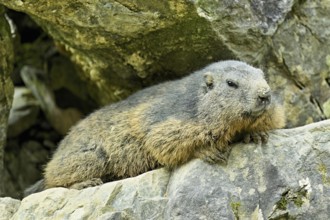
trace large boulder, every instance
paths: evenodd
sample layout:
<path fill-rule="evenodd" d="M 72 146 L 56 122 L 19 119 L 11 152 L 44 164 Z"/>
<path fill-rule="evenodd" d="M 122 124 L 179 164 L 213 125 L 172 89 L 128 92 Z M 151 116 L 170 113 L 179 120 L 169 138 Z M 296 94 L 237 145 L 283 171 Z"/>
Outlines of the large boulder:
<path fill-rule="evenodd" d="M 12 40 L 11 33 L 9 26 L 4 14 L 4 7 L 0 5 L 0 177 L 4 177 L 4 170 L 3 166 L 4 156 L 4 149 L 6 138 L 8 117 L 12 102 L 14 89 L 10 76 L 13 66 L 13 56 L 14 56 Z M 3 178 L 0 178 L 0 196 L 4 194 L 3 189 Z"/>
<path fill-rule="evenodd" d="M 111 0 L 107 1 L 99 0 L 88 1 L 78 0 L 58 0 L 44 5 L 35 0 L 16 1 L 0 0 L 0 2 L 9 8 L 27 13 L 55 40 L 59 50 L 68 56 L 78 67 L 78 74 L 90 96 L 101 105 L 121 99 L 142 87 L 167 79 L 181 76 L 216 60 L 225 59 L 238 59 L 265 69 L 271 84 L 282 96 L 288 113 L 288 127 L 314 122 L 330 117 L 330 59 L 328 53 L 330 49 L 330 32 L 327 28 L 330 24 L 329 4 L 325 1 L 264 0 L 240 1 L 206 0 L 176 1 L 178 0 L 159 1 Z"/>
<path fill-rule="evenodd" d="M 146 173 L 136 177 L 109 183 L 79 191 L 62 188 L 53 188 L 24 198 L 20 204 L 18 200 L 0 199 L 0 214 L 2 207 L 9 207 L 8 203 L 15 205 L 8 219 L 172 219 L 294 219 L 330 219 L 330 213 L 330 160 L 330 120 L 322 122 L 316 123 L 293 129 L 280 130 L 272 132 L 268 144 L 263 145 L 247 144 L 238 144 L 234 146 L 227 165 L 210 165 L 196 159 L 171 172 L 164 168 Z"/>

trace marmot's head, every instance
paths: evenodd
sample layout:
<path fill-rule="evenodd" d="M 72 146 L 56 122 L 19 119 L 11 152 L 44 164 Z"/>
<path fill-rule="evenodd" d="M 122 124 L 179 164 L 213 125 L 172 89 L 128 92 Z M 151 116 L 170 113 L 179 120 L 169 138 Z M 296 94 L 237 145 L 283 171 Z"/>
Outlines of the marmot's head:
<path fill-rule="evenodd" d="M 271 90 L 264 77 L 264 74 L 261 70 L 248 65 L 242 62 L 236 61 L 225 61 L 212 64 L 201 71 L 204 77 L 203 84 L 203 90 L 201 96 L 201 101 L 199 104 L 199 112 L 200 116 L 210 122 L 217 120 L 232 122 L 246 118 L 257 118 L 263 115 L 271 106 L 272 99 L 271 94 Z"/>

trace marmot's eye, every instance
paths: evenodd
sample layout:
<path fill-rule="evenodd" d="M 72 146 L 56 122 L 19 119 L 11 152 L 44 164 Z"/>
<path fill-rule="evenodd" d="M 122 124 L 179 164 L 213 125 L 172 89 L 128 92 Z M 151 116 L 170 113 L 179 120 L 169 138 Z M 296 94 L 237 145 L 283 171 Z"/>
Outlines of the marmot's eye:
<path fill-rule="evenodd" d="M 238 88 L 238 84 L 230 80 L 225 81 L 227 82 L 228 86 L 235 88 Z"/>

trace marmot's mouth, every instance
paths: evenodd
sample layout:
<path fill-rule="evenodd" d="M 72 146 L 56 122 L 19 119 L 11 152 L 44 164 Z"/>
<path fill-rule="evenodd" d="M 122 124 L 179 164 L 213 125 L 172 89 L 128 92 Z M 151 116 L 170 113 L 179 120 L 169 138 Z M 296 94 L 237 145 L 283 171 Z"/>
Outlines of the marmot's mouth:
<path fill-rule="evenodd" d="M 271 97 L 269 96 L 265 97 L 259 97 L 257 101 L 257 105 L 252 109 L 242 114 L 246 117 L 251 117 L 255 118 L 260 116 L 269 109 L 271 101 Z"/>
<path fill-rule="evenodd" d="M 263 114 L 266 110 L 266 108 L 260 108 L 260 109 L 253 111 L 251 111 L 251 116 L 253 117 L 257 117 Z"/>
<path fill-rule="evenodd" d="M 267 104 L 266 106 L 261 106 L 252 110 L 248 111 L 244 111 L 242 115 L 244 116 L 242 117 L 249 117 L 256 118 L 260 116 L 265 112 L 266 112 L 267 108 Z"/>

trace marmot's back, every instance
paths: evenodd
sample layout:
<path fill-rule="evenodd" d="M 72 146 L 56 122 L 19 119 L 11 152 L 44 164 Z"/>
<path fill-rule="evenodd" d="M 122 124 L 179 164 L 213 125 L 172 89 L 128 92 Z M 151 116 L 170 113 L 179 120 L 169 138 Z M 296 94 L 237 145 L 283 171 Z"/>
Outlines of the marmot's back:
<path fill-rule="evenodd" d="M 138 92 L 125 100 L 105 107 L 95 112 L 77 124 L 61 142 L 51 161 L 47 165 L 45 171 L 45 183 L 47 188 L 58 186 L 78 188 L 100 183 L 100 180 L 109 181 L 134 176 L 155 168 L 161 166 L 173 168 L 182 164 L 193 158 L 200 158 L 209 162 L 226 161 L 225 154 L 228 144 L 234 137 L 255 132 L 262 133 L 272 129 L 284 126 L 284 119 L 283 108 L 275 102 L 268 85 L 261 70 L 252 67 L 244 63 L 236 61 L 226 61 L 213 64 L 182 79 L 157 85 Z"/>

